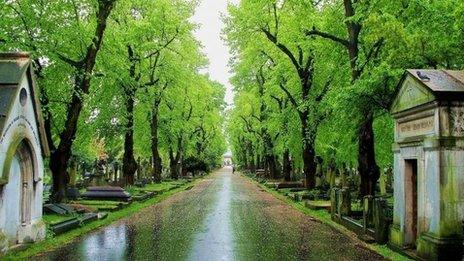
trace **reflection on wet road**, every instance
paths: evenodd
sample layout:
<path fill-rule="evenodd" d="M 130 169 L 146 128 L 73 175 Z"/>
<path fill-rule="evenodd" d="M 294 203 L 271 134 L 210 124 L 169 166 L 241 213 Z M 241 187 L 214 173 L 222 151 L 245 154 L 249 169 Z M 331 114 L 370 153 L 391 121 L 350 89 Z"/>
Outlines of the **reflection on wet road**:
<path fill-rule="evenodd" d="M 38 260 L 189 260 L 343 260 L 376 260 L 382 258 L 365 248 L 358 242 L 339 233 L 326 225 L 316 222 L 260 189 L 245 178 L 232 173 L 231 169 L 224 168 L 198 183 L 193 189 L 179 193 L 157 204 L 142 210 L 138 213 L 95 232 L 82 237 L 70 244 L 56 250 L 34 258 Z"/>
<path fill-rule="evenodd" d="M 217 197 L 215 206 L 213 210 L 206 219 L 203 225 L 204 227 L 195 239 L 192 254 L 189 259 L 192 260 L 233 260 L 233 239 L 230 224 L 231 180 L 231 175 L 226 172 L 221 172 L 218 176 L 218 180 L 220 185 L 217 192 Z"/>

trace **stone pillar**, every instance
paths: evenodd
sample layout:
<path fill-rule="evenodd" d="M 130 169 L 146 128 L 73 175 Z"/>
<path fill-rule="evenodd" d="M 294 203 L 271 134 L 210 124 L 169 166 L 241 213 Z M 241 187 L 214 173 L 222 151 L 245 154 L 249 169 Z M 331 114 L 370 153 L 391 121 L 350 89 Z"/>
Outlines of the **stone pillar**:
<path fill-rule="evenodd" d="M 338 211 L 338 190 L 340 189 L 336 188 L 332 188 L 331 191 L 331 215 L 332 219 L 335 219 L 338 215 L 339 214 Z"/>
<path fill-rule="evenodd" d="M 349 188 L 343 188 L 339 190 L 339 211 L 340 215 L 345 216 L 347 216 L 351 214 L 351 197 Z"/>
<path fill-rule="evenodd" d="M 363 200 L 363 218 L 364 232 L 367 233 L 367 228 L 372 226 L 373 222 L 373 197 L 370 195 L 366 196 L 365 196 Z"/>
<path fill-rule="evenodd" d="M 388 238 L 389 230 L 388 230 L 390 223 L 387 216 L 388 212 L 388 208 L 386 200 L 382 198 L 374 198 L 373 207 L 373 220 L 375 231 L 375 239 L 377 243 L 384 244 L 388 242 Z"/>

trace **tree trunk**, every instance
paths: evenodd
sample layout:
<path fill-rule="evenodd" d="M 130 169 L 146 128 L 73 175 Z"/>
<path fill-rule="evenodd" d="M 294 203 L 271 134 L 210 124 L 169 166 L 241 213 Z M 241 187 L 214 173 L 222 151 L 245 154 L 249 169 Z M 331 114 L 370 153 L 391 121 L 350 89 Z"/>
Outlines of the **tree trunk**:
<path fill-rule="evenodd" d="M 183 156 L 182 151 L 178 151 L 177 153 L 178 157 L 177 165 L 176 169 L 178 178 L 179 177 L 184 177 L 183 168 Z"/>
<path fill-rule="evenodd" d="M 66 191 L 69 178 L 67 171 L 68 163 L 71 155 L 72 145 L 75 138 L 80 113 L 83 106 L 83 100 L 81 96 L 89 92 L 91 77 L 96 61 L 97 55 L 100 49 L 106 27 L 106 23 L 107 19 L 110 14 L 116 0 L 111 1 L 100 1 L 97 14 L 97 24 L 95 33 L 92 42 L 87 48 L 87 52 L 85 57 L 82 61 L 76 62 L 65 59 L 70 64 L 76 68 L 76 77 L 71 102 L 67 108 L 66 119 L 63 130 L 60 134 L 60 142 L 56 150 L 51 153 L 50 161 L 49 165 L 52 172 L 53 184 L 52 192 L 50 198 L 52 202 L 61 202 L 66 199 Z"/>
<path fill-rule="evenodd" d="M 263 134 L 263 138 L 265 147 L 265 153 L 264 160 L 266 172 L 266 175 L 269 175 L 270 178 L 275 179 L 278 177 L 278 172 L 277 170 L 275 158 L 273 152 L 273 144 L 271 136 L 270 136 L 266 130 L 265 130 Z"/>
<path fill-rule="evenodd" d="M 137 163 L 134 156 L 134 129 L 133 131 L 134 123 L 133 117 L 134 107 L 134 97 L 135 95 L 133 89 L 130 87 L 126 87 L 126 99 L 125 103 L 126 107 L 127 121 L 126 125 L 124 145 L 123 166 L 123 174 L 125 178 L 125 183 L 128 185 L 134 185 L 134 176 L 137 169 Z"/>
<path fill-rule="evenodd" d="M 150 124 L 151 128 L 151 146 L 154 169 L 153 167 L 152 172 L 153 179 L 155 183 L 160 183 L 162 178 L 161 176 L 162 168 L 162 164 L 161 159 L 158 148 L 159 143 L 158 136 L 158 103 L 155 103 L 152 109 L 151 122 Z"/>
<path fill-rule="evenodd" d="M 50 154 L 50 167 L 53 179 L 53 185 L 51 197 L 51 202 L 61 202 L 66 199 L 66 195 L 67 185 L 69 181 L 69 176 L 67 172 L 70 157 L 71 157 L 72 144 L 76 133 L 79 116 L 83 106 L 83 100 L 75 93 L 73 93 L 72 100 L 67 111 L 67 116 L 64 129 L 60 135 L 60 142 L 58 148 Z"/>
<path fill-rule="evenodd" d="M 290 154 L 288 149 L 285 149 L 283 155 L 282 165 L 284 178 L 285 181 L 291 181 L 291 169 Z"/>
<path fill-rule="evenodd" d="M 56 150 L 50 154 L 50 162 L 49 166 L 52 173 L 53 184 L 52 189 L 52 193 L 50 199 L 53 202 L 62 202 L 66 197 L 67 185 L 69 181 L 69 177 L 66 170 L 67 164 L 69 157 L 64 154 L 60 154 L 58 150 Z"/>
<path fill-rule="evenodd" d="M 174 156 L 174 154 L 172 150 L 172 148 L 170 148 L 169 156 L 170 158 L 170 168 L 171 178 L 173 179 L 177 179 L 179 178 L 178 173 L 178 161 L 177 156 Z"/>
<path fill-rule="evenodd" d="M 278 173 L 276 165 L 275 158 L 273 155 L 266 155 L 265 159 L 267 167 L 269 171 L 269 175 L 271 179 L 277 179 L 278 177 Z"/>
<path fill-rule="evenodd" d="M 361 178 L 360 195 L 362 197 L 366 195 L 374 195 L 376 183 L 380 175 L 380 172 L 375 159 L 375 147 L 373 127 L 373 116 L 370 114 L 365 116 L 365 118 L 360 126 L 358 137 L 359 141 L 358 142 L 358 170 Z M 360 71 L 358 63 L 359 47 L 359 37 L 362 27 L 355 19 L 347 19 L 346 24 L 349 36 L 348 54 L 350 59 L 350 64 L 353 84 L 361 77 L 362 71 Z M 355 9 L 352 0 L 344 0 L 345 14 L 346 18 L 351 18 L 355 16 Z"/>
<path fill-rule="evenodd" d="M 251 172 L 255 172 L 256 168 L 255 162 L 255 158 L 252 145 L 250 141 L 247 141 L 247 145 L 246 145 L 248 157 L 248 168 Z"/>
<path fill-rule="evenodd" d="M 307 137 L 308 133 L 308 124 L 305 119 L 302 123 L 302 127 L 301 132 L 302 130 L 303 144 L 303 150 L 302 154 L 303 158 L 303 171 L 305 176 L 306 184 L 306 188 L 311 189 L 315 188 L 316 182 L 315 176 L 316 172 L 315 152 L 312 141 Z"/>
<path fill-rule="evenodd" d="M 303 146 L 303 171 L 305 175 L 306 183 L 306 188 L 311 189 L 315 188 L 316 182 L 315 175 L 316 169 L 314 161 L 315 155 L 315 154 L 314 150 L 310 144 L 305 143 Z"/>
<path fill-rule="evenodd" d="M 375 142 L 374 139 L 373 122 L 373 118 L 370 114 L 363 122 L 360 128 L 359 133 L 359 143 L 358 164 L 358 168 L 359 174 L 361 178 L 360 195 L 362 197 L 368 195 L 375 195 L 375 190 L 376 184 L 380 176 L 380 172 L 379 168 L 376 163 L 374 146 Z"/>

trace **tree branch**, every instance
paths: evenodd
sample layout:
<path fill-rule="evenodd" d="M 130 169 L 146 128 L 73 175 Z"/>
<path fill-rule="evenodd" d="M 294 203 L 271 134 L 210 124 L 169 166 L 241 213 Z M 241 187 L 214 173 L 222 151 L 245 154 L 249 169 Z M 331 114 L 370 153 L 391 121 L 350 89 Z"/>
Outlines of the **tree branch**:
<path fill-rule="evenodd" d="M 341 44 L 348 48 L 350 44 L 348 40 L 343 39 L 331 34 L 317 30 L 314 26 L 313 29 L 305 32 L 306 36 L 319 36 L 326 39 L 329 39 L 333 41 Z"/>
<path fill-rule="evenodd" d="M 265 34 L 269 41 L 270 41 L 275 44 L 275 46 L 279 48 L 284 54 L 286 54 L 293 64 L 299 73 L 301 66 L 298 62 L 298 61 L 288 47 L 287 47 L 283 44 L 278 42 L 278 40 L 269 30 L 262 28 L 261 27 L 261 31 Z"/>
<path fill-rule="evenodd" d="M 383 37 L 377 41 L 373 46 L 369 52 L 366 56 L 366 60 L 365 61 L 359 70 L 360 74 L 361 73 L 363 72 L 365 68 L 371 60 L 372 58 L 377 57 L 385 41 L 385 40 Z"/>
<path fill-rule="evenodd" d="M 83 62 L 81 61 L 76 61 L 63 55 L 63 54 L 56 52 L 56 54 L 60 60 L 61 60 L 71 66 L 77 69 L 78 68 L 80 68 L 83 64 Z"/>
<path fill-rule="evenodd" d="M 300 112 L 298 108 L 298 106 L 299 106 L 297 102 L 293 96 L 284 85 L 283 83 L 280 83 L 279 86 L 286 94 L 290 100 L 292 104 L 295 108 L 296 110 Z"/>
<path fill-rule="evenodd" d="M 168 48 L 169 45 L 176 39 L 179 34 L 179 28 L 176 28 L 176 32 L 174 36 L 170 39 L 162 46 L 158 49 L 151 53 L 144 57 L 146 58 L 149 58 L 160 53 L 162 50 Z"/>
<path fill-rule="evenodd" d="M 331 77 L 325 84 L 321 92 L 316 98 L 316 102 L 320 102 L 324 97 L 327 93 L 330 88 L 330 85 L 333 79 L 333 77 Z"/>

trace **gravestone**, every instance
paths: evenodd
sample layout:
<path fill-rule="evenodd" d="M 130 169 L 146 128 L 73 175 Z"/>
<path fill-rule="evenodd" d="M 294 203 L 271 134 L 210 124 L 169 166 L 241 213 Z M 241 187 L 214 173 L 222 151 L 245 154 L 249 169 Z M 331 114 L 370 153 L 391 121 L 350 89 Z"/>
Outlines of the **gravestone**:
<path fill-rule="evenodd" d="M 91 185 L 94 186 L 102 186 L 106 184 L 105 179 L 105 170 L 104 165 L 106 164 L 106 160 L 102 158 L 94 161 L 94 168 L 93 173 L 91 176 Z"/>
<path fill-rule="evenodd" d="M 44 166 L 43 157 L 49 154 L 38 96 L 38 90 L 35 83 L 31 61 L 28 55 L 23 53 L 4 54 L 0 55 L 0 252 L 6 251 L 11 245 L 40 240 L 45 237 L 45 225 L 42 220 L 43 184 Z"/>
<path fill-rule="evenodd" d="M 464 190 L 464 72 L 460 71 L 428 70 L 408 70 L 404 75 L 400 83 L 400 89 L 392 107 L 392 113 L 395 120 L 394 169 L 394 212 L 393 223 L 390 233 L 390 244 L 399 248 L 409 248 L 416 249 L 419 256 L 426 259 L 461 259 L 463 244 Z"/>
<path fill-rule="evenodd" d="M 69 173 L 69 184 L 67 190 L 67 198 L 72 200 L 76 200 L 79 196 L 79 191 L 76 185 L 77 183 L 78 164 L 77 160 L 73 157 L 71 161 L 68 173 Z"/>
<path fill-rule="evenodd" d="M 123 201 L 130 202 L 132 199 L 130 194 L 126 192 L 123 188 L 119 187 L 107 186 L 101 186 L 97 187 L 88 187 L 85 193 L 82 194 L 82 197 L 87 199 L 104 200 L 108 200 Z"/>

